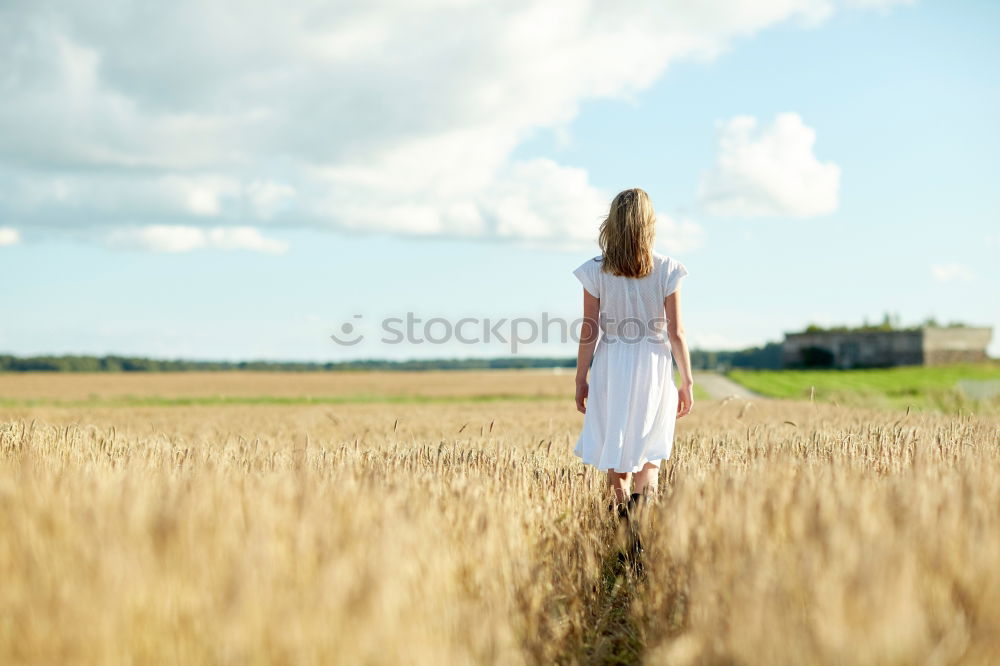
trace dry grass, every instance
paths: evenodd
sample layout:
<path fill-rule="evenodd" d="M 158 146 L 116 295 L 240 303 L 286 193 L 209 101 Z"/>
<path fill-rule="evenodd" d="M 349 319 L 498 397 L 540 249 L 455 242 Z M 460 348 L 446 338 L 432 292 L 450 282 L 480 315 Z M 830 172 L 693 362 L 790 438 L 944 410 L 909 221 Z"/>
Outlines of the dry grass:
<path fill-rule="evenodd" d="M 552 432 L 548 407 L 497 405 L 496 415 L 470 423 L 477 406 L 401 407 L 391 414 L 376 406 L 353 406 L 340 412 L 317 408 L 103 410 L 89 415 L 54 409 L 0 427 L 0 568 L 6 582 L 0 589 L 0 663 L 550 663 L 582 648 L 589 600 L 596 597 L 600 558 L 609 532 L 594 501 L 598 487 L 563 455 L 558 465 L 547 441 L 534 441 L 534 432 Z"/>
<path fill-rule="evenodd" d="M 991 630 L 1000 623 L 1000 423 L 993 417 L 891 412 L 789 402 L 702 402 L 678 426 L 675 457 L 662 471 L 663 497 L 643 523 L 646 580 L 636 580 L 614 568 L 614 527 L 603 511 L 601 475 L 582 466 L 570 451 L 581 422 L 569 398 L 558 401 L 379 405 L 96 408 L 19 407 L 0 410 L 0 662 L 101 664 L 524 663 L 760 663 L 989 663 L 1000 659 L 1000 645 Z M 68 396 L 82 390 L 49 375 L 48 396 Z M 474 395 L 481 387 L 432 388 L 448 395 Z M 273 395 L 274 385 L 244 389 Z"/>
<path fill-rule="evenodd" d="M 647 549 L 649 578 L 634 608 L 646 632 L 647 662 L 677 664 L 994 664 L 1000 662 L 1000 569 L 1000 428 L 995 418 L 953 417 L 930 413 L 890 416 L 822 406 L 774 404 L 761 409 L 775 418 L 736 428 L 720 413 L 688 436 L 665 473 L 674 479 L 658 510 L 649 513 Z M 777 421 L 783 413 L 794 425 Z"/>

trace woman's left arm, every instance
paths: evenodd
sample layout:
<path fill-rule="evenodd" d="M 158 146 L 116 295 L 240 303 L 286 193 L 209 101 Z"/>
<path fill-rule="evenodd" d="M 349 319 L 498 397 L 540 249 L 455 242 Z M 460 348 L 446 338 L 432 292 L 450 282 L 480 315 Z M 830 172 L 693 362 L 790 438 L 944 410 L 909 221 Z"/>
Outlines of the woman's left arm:
<path fill-rule="evenodd" d="M 599 299 L 584 289 L 584 313 L 578 352 L 576 379 L 576 403 L 578 411 L 585 414 L 586 408 L 586 400 L 588 396 L 588 371 L 592 361 L 599 336 L 598 318 L 599 314 Z"/>

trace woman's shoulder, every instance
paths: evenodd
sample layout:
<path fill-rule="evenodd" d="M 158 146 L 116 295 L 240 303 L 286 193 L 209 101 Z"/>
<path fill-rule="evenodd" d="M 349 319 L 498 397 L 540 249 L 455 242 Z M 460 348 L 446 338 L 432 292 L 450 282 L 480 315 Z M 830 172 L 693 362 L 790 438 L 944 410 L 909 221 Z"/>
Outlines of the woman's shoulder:
<path fill-rule="evenodd" d="M 585 275 L 595 276 L 602 271 L 603 255 L 598 255 L 587 259 L 577 266 L 572 272 L 578 276 Z"/>
<path fill-rule="evenodd" d="M 680 261 L 671 255 L 668 255 L 657 251 L 653 251 L 654 265 L 660 265 L 670 267 L 680 265 Z"/>
<path fill-rule="evenodd" d="M 668 266 L 677 261 L 672 257 L 663 253 L 654 250 L 652 254 L 654 266 Z"/>
<path fill-rule="evenodd" d="M 664 254 L 659 252 L 654 252 L 654 264 L 653 271 L 664 279 L 674 279 L 670 276 L 678 275 L 682 276 L 687 275 L 688 271 L 682 262 L 671 255 Z"/>

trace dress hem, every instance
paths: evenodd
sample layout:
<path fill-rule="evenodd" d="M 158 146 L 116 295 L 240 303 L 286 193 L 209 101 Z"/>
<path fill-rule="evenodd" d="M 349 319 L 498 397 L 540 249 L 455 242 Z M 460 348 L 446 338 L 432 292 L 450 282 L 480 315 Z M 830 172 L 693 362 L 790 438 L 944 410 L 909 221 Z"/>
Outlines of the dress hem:
<path fill-rule="evenodd" d="M 644 466 L 648 463 L 655 463 L 657 468 L 661 467 L 663 461 L 669 459 L 669 454 L 659 458 L 647 459 L 641 460 L 637 466 L 631 469 L 624 470 L 620 470 L 614 467 L 604 467 L 588 460 L 579 453 L 574 452 L 575 456 L 581 459 L 583 463 L 594 467 L 602 471 L 607 471 L 611 469 L 620 474 L 625 473 L 635 473 L 641 471 Z"/>

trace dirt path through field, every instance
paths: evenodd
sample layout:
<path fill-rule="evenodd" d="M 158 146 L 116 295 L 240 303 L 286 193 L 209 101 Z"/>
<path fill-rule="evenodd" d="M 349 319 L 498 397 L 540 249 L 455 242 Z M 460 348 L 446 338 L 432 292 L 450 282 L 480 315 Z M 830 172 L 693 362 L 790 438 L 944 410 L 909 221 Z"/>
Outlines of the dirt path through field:
<path fill-rule="evenodd" d="M 618 534 L 601 563 L 601 587 L 598 604 L 591 621 L 591 626 L 580 663 L 585 665 L 612 664 L 619 666 L 630 666 L 642 663 L 644 648 L 641 629 L 631 607 L 644 581 L 641 571 L 641 552 L 637 552 L 629 525 L 629 520 L 619 520 Z"/>
<path fill-rule="evenodd" d="M 701 371 L 694 373 L 694 383 L 699 385 L 709 393 L 713 399 L 722 399 L 733 396 L 741 398 L 747 398 L 766 399 L 766 396 L 754 392 L 735 382 L 724 375 L 716 372 Z"/>

